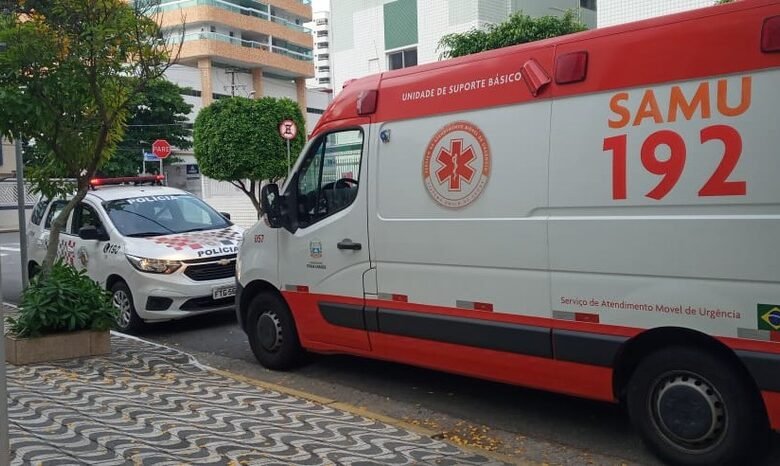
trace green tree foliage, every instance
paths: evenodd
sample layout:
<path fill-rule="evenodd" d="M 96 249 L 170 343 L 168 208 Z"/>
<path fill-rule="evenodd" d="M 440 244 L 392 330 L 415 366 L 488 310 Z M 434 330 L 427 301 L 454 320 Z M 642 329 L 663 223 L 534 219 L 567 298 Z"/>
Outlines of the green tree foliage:
<path fill-rule="evenodd" d="M 278 180 L 287 174 L 286 141 L 279 136 L 278 126 L 285 119 L 292 119 L 298 128 L 297 137 L 291 141 L 292 158 L 301 151 L 305 143 L 305 125 L 302 113 L 297 103 L 287 98 L 278 99 L 270 97 L 255 99 L 235 97 L 219 100 L 200 111 L 194 124 L 194 152 L 202 174 L 214 179 L 230 182 L 244 192 L 251 200 L 259 216 L 261 212 L 259 192 L 261 180 Z"/>
<path fill-rule="evenodd" d="M 124 134 L 132 103 L 149 83 L 161 77 L 168 66 L 172 47 L 164 37 L 156 21 L 150 16 L 152 0 L 138 0 L 132 3 L 121 0 L 17 0 L 0 15 L 0 43 L 6 43 L 6 51 L 0 54 L 0 107 L 4 114 L 0 122 L 0 134 L 34 141 L 41 163 L 30 167 L 27 174 L 35 190 L 50 198 L 70 193 L 76 193 L 52 225 L 47 254 L 41 272 L 48 275 L 57 252 L 60 232 L 73 208 L 82 200 L 89 188 L 89 181 L 114 153 Z M 64 177 L 75 178 L 75 185 L 63 182 Z"/>
<path fill-rule="evenodd" d="M 111 294 L 89 278 L 84 270 L 78 271 L 69 265 L 58 260 L 53 266 L 49 276 L 38 275 L 32 279 L 30 286 L 23 295 L 18 315 L 8 318 L 11 332 L 20 337 L 35 337 L 51 333 L 89 329 L 94 330 L 109 330 L 116 320 L 117 310 L 112 304 Z"/>
<path fill-rule="evenodd" d="M 438 45 L 441 58 L 453 58 L 480 52 L 569 34 L 586 30 L 586 26 L 580 22 L 572 11 L 568 11 L 562 16 L 548 16 L 533 18 L 520 12 L 514 13 L 505 21 L 496 25 L 490 25 L 483 29 L 473 29 L 464 33 L 455 33 L 446 35 L 441 38 Z"/>
<path fill-rule="evenodd" d="M 130 104 L 131 115 L 123 139 L 119 144 L 114 155 L 99 171 L 99 175 L 108 176 L 134 176 L 142 169 L 142 149 L 151 152 L 151 143 L 158 139 L 165 139 L 174 147 L 184 150 L 192 147 L 192 130 L 187 117 L 193 106 L 185 102 L 181 94 L 183 88 L 165 79 L 158 79 L 149 83 L 133 100 Z M 170 155 L 164 162 L 174 161 Z"/>

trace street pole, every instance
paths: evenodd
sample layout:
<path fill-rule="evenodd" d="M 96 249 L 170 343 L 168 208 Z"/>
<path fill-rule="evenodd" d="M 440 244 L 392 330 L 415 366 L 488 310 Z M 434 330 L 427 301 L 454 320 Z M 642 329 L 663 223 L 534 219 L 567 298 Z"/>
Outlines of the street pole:
<path fill-rule="evenodd" d="M 26 191 L 24 181 L 23 159 L 21 138 L 16 138 L 15 142 L 16 160 L 17 190 L 18 219 L 19 223 L 20 254 L 22 282 L 24 290 L 28 285 L 28 274 L 26 269 L 27 265 L 27 246 L 26 223 Z"/>
<path fill-rule="evenodd" d="M 6 364 L 5 343 L 0 344 L 0 464 L 5 465 L 10 464 L 9 422 L 8 409 L 8 402 L 6 380 Z M 6 315 L 5 308 L 2 297 L 2 278 L 0 278 L 0 335 L 5 336 L 5 319 Z M 2 276 L 0 271 L 0 277 Z"/>
<path fill-rule="evenodd" d="M 290 174 L 291 169 L 290 162 L 290 139 L 286 139 L 287 150 L 287 154 L 288 174 L 288 179 Z"/>

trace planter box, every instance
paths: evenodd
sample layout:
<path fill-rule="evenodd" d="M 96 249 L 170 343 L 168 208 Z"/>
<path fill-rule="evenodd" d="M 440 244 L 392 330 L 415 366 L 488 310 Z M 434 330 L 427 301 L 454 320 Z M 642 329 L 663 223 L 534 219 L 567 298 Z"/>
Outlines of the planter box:
<path fill-rule="evenodd" d="M 110 331 L 81 331 L 47 335 L 35 338 L 17 338 L 11 335 L 5 335 L 5 341 L 6 361 L 14 365 L 20 365 L 81 357 L 107 354 L 111 352 L 110 337 Z"/>

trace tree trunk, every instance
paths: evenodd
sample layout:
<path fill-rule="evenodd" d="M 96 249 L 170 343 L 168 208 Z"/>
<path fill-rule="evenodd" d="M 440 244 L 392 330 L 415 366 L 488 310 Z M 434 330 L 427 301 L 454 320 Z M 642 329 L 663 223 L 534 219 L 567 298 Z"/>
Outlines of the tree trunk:
<path fill-rule="evenodd" d="M 66 226 L 68 217 L 74 209 L 84 198 L 89 188 L 88 183 L 81 183 L 80 181 L 78 190 L 76 194 L 65 206 L 52 223 L 48 240 L 47 252 L 45 257 L 41 266 L 41 272 L 44 276 L 48 274 L 57 258 L 59 247 L 59 239 L 61 230 Z"/>

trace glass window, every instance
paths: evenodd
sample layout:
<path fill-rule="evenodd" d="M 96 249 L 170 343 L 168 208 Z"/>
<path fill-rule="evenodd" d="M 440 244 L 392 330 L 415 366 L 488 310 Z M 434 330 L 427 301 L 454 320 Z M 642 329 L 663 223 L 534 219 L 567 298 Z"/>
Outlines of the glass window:
<path fill-rule="evenodd" d="M 51 224 L 59 213 L 62 211 L 67 203 L 66 201 L 58 201 L 53 203 L 50 209 L 45 221 L 44 228 L 48 229 L 51 228 Z"/>
<path fill-rule="evenodd" d="M 111 221 L 123 236 L 144 237 L 226 228 L 232 224 L 207 204 L 194 196 L 188 195 L 158 195 L 125 199 L 106 202 L 104 207 Z"/>
<path fill-rule="evenodd" d="M 31 222 L 36 225 L 40 225 L 41 222 L 46 209 L 49 203 L 49 200 L 45 198 L 41 198 L 36 204 L 31 213 Z"/>
<path fill-rule="evenodd" d="M 400 69 L 417 65 L 417 49 L 415 48 L 389 53 L 388 56 L 388 66 L 390 70 Z"/>
<path fill-rule="evenodd" d="M 297 186 L 298 220 L 301 227 L 306 227 L 349 206 L 357 196 L 359 175 L 363 144 L 363 134 L 361 130 L 357 129 L 328 134 L 321 138 L 312 148 L 300 168 Z"/>
<path fill-rule="evenodd" d="M 93 226 L 99 229 L 103 229 L 102 223 L 96 211 L 91 207 L 82 203 L 75 210 L 71 227 L 71 232 L 76 235 L 83 226 Z"/>
<path fill-rule="evenodd" d="M 597 0 L 580 0 L 580 5 L 581 7 L 589 10 L 596 11 L 597 9 Z"/>

